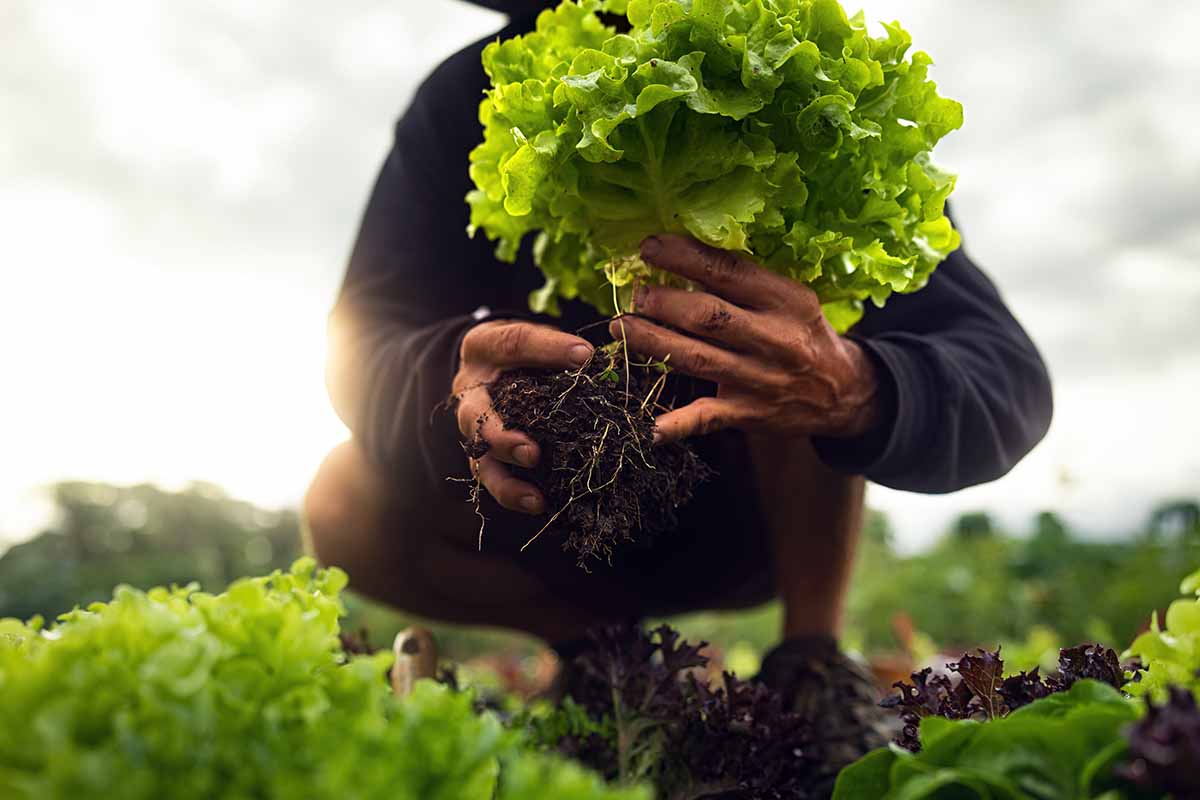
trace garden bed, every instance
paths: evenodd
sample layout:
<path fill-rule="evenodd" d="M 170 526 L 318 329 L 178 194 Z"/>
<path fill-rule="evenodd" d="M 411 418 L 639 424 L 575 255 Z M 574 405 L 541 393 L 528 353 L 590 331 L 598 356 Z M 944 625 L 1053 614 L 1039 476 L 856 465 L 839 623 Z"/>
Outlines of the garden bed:
<path fill-rule="evenodd" d="M 425 679 L 432 668 L 429 640 L 421 634 L 399 642 L 400 668 L 391 652 L 371 653 L 339 630 L 345 575 L 302 558 L 290 571 L 239 581 L 218 596 L 188 588 L 117 589 L 111 602 L 74 611 L 47 628 L 41 620 L 0 622 L 0 796 L 19 800 L 109 797 L 116 786 L 128 798 L 343 798 L 597 799 L 813 798 L 828 792 L 813 781 L 821 766 L 821 729 L 799 720 L 770 689 L 728 675 L 716 685 L 697 676 L 706 658 L 670 630 L 609 629 L 596 632 L 596 645 L 582 657 L 571 695 L 554 704 L 479 703 L 473 693 Z M 906 730 L 898 743 L 867 756 L 841 773 L 835 798 L 1194 798 L 1200 795 L 1200 717 L 1194 697 L 1200 686 L 1200 599 L 1179 599 L 1125 654 L 1137 667 L 1122 667 L 1113 651 L 1092 645 L 1063 651 L 1057 674 L 1006 674 L 998 652 L 965 655 L 946 676 L 920 672 L 889 703 L 903 715 Z M 1200 572 L 1182 587 L 1190 595 L 1200 591 Z"/>

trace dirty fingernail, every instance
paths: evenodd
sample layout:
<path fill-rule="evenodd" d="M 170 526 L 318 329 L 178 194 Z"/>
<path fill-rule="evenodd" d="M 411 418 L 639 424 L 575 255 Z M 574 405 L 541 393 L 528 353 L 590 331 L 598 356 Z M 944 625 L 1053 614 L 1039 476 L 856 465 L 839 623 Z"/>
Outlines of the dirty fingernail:
<path fill-rule="evenodd" d="M 530 513 L 538 513 L 541 509 L 541 501 L 536 495 L 526 495 L 521 499 L 520 504 L 523 509 Z"/>
<path fill-rule="evenodd" d="M 661 239 L 656 236 L 652 236 L 645 239 L 641 245 L 641 253 L 644 258 L 649 259 L 653 259 L 661 252 L 663 243 Z"/>
<path fill-rule="evenodd" d="M 572 347 L 569 352 L 572 362 L 578 366 L 583 366 L 591 356 L 592 352 L 592 348 L 588 345 L 580 344 Z"/>
<path fill-rule="evenodd" d="M 528 445 L 519 445 L 513 450 L 515 460 L 521 465 L 525 467 L 533 467 L 536 459 L 536 455 L 532 446 Z"/>

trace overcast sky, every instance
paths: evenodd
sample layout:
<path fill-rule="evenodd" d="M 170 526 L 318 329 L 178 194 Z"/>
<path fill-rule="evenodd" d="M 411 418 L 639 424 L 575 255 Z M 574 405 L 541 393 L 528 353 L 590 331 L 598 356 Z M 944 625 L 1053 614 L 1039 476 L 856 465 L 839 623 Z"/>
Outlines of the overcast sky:
<path fill-rule="evenodd" d="M 295 503 L 324 452 L 346 434 L 326 404 L 322 382 L 324 322 L 371 182 L 388 145 L 391 125 L 426 72 L 445 55 L 499 28 L 501 17 L 449 0 L 338 3 L 214 0 L 5 0 L 0 6 L 0 376 L 0 541 L 27 536 L 45 511 L 37 487 L 62 477 L 173 485 L 204 478 L 263 505 Z M 1056 380 L 1057 411 L 1052 432 L 1038 450 L 1002 481 L 950 497 L 920 497 L 876 490 L 871 501 L 892 514 L 904 544 L 913 548 L 939 534 L 954 513 L 987 507 L 1019 531 L 1041 507 L 1057 507 L 1082 528 L 1108 535 L 1138 525 L 1155 499 L 1200 493 L 1200 50 L 1200 4 L 1194 0 L 1033 2 L 867 0 L 868 19 L 899 19 L 934 57 L 942 90 L 966 105 L 966 127 L 946 140 L 937 158 L 962 175 L 954 203 L 969 252 L 992 276 L 1042 348 Z"/>

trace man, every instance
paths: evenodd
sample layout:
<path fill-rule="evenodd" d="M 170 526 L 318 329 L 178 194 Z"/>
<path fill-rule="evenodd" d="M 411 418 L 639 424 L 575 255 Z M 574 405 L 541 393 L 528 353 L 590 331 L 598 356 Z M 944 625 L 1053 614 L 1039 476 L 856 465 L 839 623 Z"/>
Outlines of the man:
<path fill-rule="evenodd" d="M 926 289 L 871 310 L 847 338 L 829 328 L 811 291 L 737 257 L 676 236 L 653 237 L 642 244 L 646 261 L 698 283 L 695 294 L 657 287 L 637 297 L 639 316 L 622 320 L 630 349 L 658 359 L 669 355 L 675 374 L 699 381 L 699 397 L 658 419 L 659 440 L 690 439 L 717 474 L 680 513 L 680 529 L 647 549 L 629 549 L 585 573 L 549 534 L 523 554 L 516 551 L 552 512 L 536 488 L 513 475 L 511 465 L 532 466 L 541 455 L 537 443 L 497 422 L 482 384 L 511 367 L 571 368 L 587 358 L 594 344 L 576 333 L 599 319 L 593 310 L 568 302 L 561 320 L 531 317 L 525 299 L 541 280 L 527 252 L 515 267 L 498 263 L 487 240 L 466 237 L 467 154 L 480 138 L 476 107 L 487 81 L 480 66 L 481 41 L 447 60 L 429 77 L 396 127 L 394 146 L 374 189 L 330 325 L 329 388 L 334 405 L 355 436 L 328 456 L 306 497 L 306 508 L 315 549 L 324 562 L 345 566 L 354 588 L 407 611 L 440 620 L 514 628 L 542 637 L 569 656 L 589 625 L 692 610 L 748 607 L 779 596 L 785 610 L 783 642 L 766 657 L 761 679 L 785 693 L 797 709 L 837 730 L 826 754 L 834 767 L 883 742 L 872 724 L 875 697 L 867 680 L 835 645 L 863 507 L 864 477 L 904 491 L 949 492 L 1002 476 L 1042 438 L 1052 416 L 1049 378 L 1037 351 L 985 276 L 959 251 L 940 267 Z M 470 476 L 460 441 L 474 436 L 480 419 L 491 450 L 470 466 L 492 498 L 482 550 L 465 485 L 446 480 Z M 511 3 L 516 9 L 501 38 L 530 30 L 538 3 Z M 451 394 L 459 397 L 456 415 L 444 410 Z"/>

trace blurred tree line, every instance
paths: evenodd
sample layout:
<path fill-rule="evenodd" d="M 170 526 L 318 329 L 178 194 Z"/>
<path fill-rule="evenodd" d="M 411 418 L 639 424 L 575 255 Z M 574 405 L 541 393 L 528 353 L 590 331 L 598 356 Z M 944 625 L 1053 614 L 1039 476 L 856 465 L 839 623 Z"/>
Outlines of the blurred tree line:
<path fill-rule="evenodd" d="M 960 653 L 971 646 L 1024 641 L 1034 629 L 1053 632 L 1064 645 L 1097 640 L 1121 650 L 1148 622 L 1150 613 L 1177 599 L 1181 580 L 1200 565 L 1200 505 L 1193 501 L 1173 501 L 1159 505 L 1144 527 L 1117 541 L 1093 541 L 1076 534 L 1052 511 L 1037 515 L 1032 535 L 1021 539 L 1005 533 L 987 513 L 964 514 L 930 550 L 911 556 L 897 555 L 886 520 L 877 516 L 866 530 L 848 610 L 855 631 L 867 652 L 905 648 L 904 631 L 910 625 L 947 651 Z"/>
<path fill-rule="evenodd" d="M 231 498 L 213 484 L 194 483 L 182 492 L 168 492 L 150 485 L 126 487 L 67 481 L 51 487 L 55 518 L 49 528 L 30 540 L 12 547 L 0 559 L 0 616 L 27 618 L 38 613 L 49 619 L 76 606 L 110 598 L 114 585 L 125 583 L 142 588 L 175 583 L 182 585 L 195 581 L 207 590 L 220 589 L 239 576 L 261 574 L 289 564 L 300 553 L 299 518 L 295 511 L 270 512 Z"/>
<path fill-rule="evenodd" d="M 1055 637 L 1068 645 L 1091 639 L 1121 648 L 1145 625 L 1152 610 L 1163 608 L 1176 597 L 1180 579 L 1200 565 L 1200 503 L 1182 499 L 1160 504 L 1143 528 L 1116 542 L 1094 542 L 1076 534 L 1054 513 L 1039 514 L 1033 535 L 1022 539 L 1001 531 L 987 513 L 963 514 L 931 550 L 915 555 L 897 554 L 886 516 L 876 512 L 869 514 L 849 604 L 848 643 L 866 652 L 912 651 L 914 634 L 952 653 L 973 646 Z M 206 590 L 220 590 L 235 578 L 287 566 L 302 550 L 301 521 L 294 510 L 266 511 L 232 498 L 215 486 L 197 483 L 178 493 L 146 485 L 126 487 L 74 482 L 52 487 L 56 521 L 43 532 L 0 556 L 0 617 L 54 616 L 79 605 L 108 598 L 117 583 L 143 587 L 196 581 Z M 674 620 L 686 636 L 762 652 L 778 635 L 779 608 L 770 605 L 748 613 L 691 615 Z M 493 632 L 436 626 L 448 656 L 463 659 L 499 645 L 528 652 L 531 643 Z M 348 628 L 367 628 L 376 644 L 384 644 L 411 619 L 350 596 Z"/>
<path fill-rule="evenodd" d="M 115 585 L 127 584 L 140 588 L 197 582 L 205 591 L 221 591 L 238 577 L 261 575 L 288 567 L 304 550 L 301 519 L 295 510 L 268 511 L 229 496 L 216 485 L 197 482 L 176 493 L 150 485 L 122 487 L 99 483 L 65 482 L 49 487 L 54 509 L 53 522 L 38 535 L 0 554 L 0 617 L 27 619 L 37 614 L 50 619 L 77 606 L 110 599 Z M 447 657 L 460 659 L 501 647 L 528 654 L 535 649 L 532 641 L 500 632 L 433 625 Z M 389 646 L 397 631 L 417 621 L 348 593 L 346 630 L 367 630 L 374 645 Z"/>

